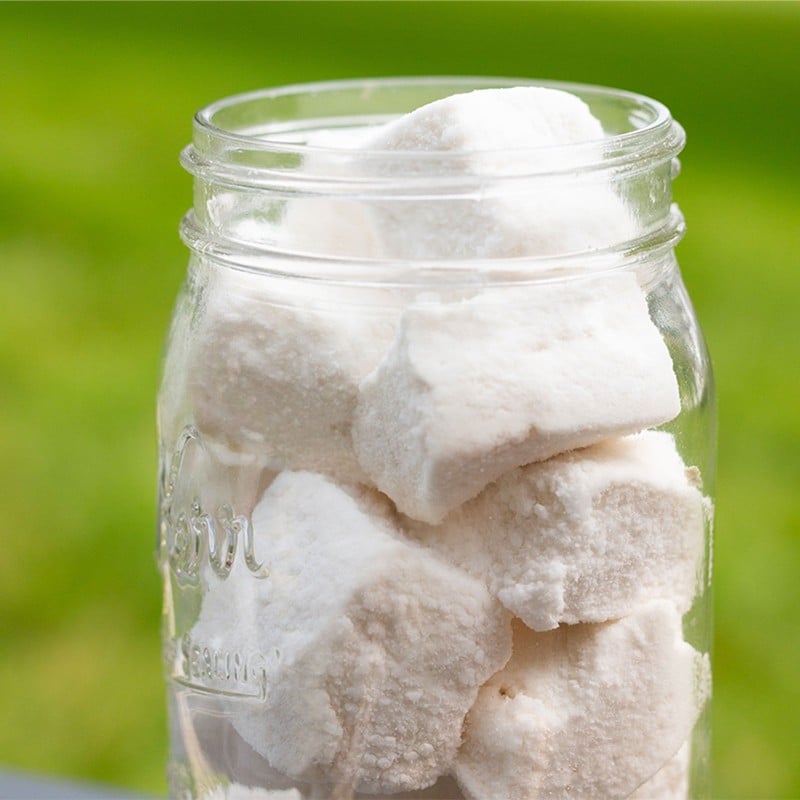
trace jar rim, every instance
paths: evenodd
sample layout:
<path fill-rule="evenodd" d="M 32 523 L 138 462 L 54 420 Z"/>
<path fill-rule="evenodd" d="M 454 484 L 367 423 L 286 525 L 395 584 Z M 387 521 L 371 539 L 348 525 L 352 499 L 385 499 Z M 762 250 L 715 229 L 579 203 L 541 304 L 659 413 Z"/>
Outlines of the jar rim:
<path fill-rule="evenodd" d="M 259 187 L 295 189 L 312 181 L 352 192 L 354 181 L 348 177 L 299 173 L 287 168 L 285 159 L 347 154 L 358 159 L 378 158 L 393 165 L 391 183 L 430 183 L 432 176 L 442 185 L 461 185 L 466 176 L 454 174 L 448 166 L 466 157 L 482 156 L 492 165 L 492 157 L 503 154 L 505 163 L 517 156 L 525 163 L 523 171 L 482 172 L 482 177 L 517 178 L 600 170 L 642 171 L 674 157 L 682 149 L 685 139 L 683 129 L 674 121 L 668 108 L 652 98 L 625 90 L 587 84 L 523 78 L 452 76 L 369 78 L 293 84 L 233 95 L 213 102 L 195 113 L 193 142 L 182 152 L 182 165 L 192 174 L 215 183 Z M 441 151 L 353 149 L 294 141 L 287 137 L 309 129 L 308 122 L 327 123 L 327 127 L 343 127 L 359 118 L 371 123 L 385 121 L 440 97 L 483 88 L 505 88 L 519 86 L 534 86 L 571 92 L 592 106 L 615 103 L 618 115 L 629 129 L 610 133 L 601 139 L 571 144 L 497 150 L 487 149 Z M 325 117 L 298 113 L 317 104 L 339 111 L 349 103 L 372 101 L 382 91 L 390 104 L 402 105 L 403 99 L 418 95 L 430 98 L 391 113 L 364 115 L 354 105 L 349 115 L 339 113 Z M 368 183 L 385 185 L 388 181 L 371 178 Z M 421 163 L 426 165 L 424 177 L 417 170 Z"/>

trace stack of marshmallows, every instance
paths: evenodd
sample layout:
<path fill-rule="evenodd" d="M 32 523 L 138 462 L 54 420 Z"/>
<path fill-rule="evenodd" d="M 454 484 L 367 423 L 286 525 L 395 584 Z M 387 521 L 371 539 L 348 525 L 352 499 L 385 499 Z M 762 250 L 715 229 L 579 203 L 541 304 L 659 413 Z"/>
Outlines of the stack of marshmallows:
<path fill-rule="evenodd" d="M 196 428 L 230 460 L 242 457 L 272 475 L 250 512 L 255 547 L 268 577 L 255 578 L 238 563 L 226 581 L 211 576 L 192 637 L 222 649 L 257 649 L 266 660 L 266 700 L 230 699 L 230 710 L 237 735 L 287 781 L 274 796 L 301 798 L 306 787 L 343 787 L 369 795 L 408 793 L 438 785 L 472 800 L 532 800 L 538 798 L 681 800 L 688 794 L 689 737 L 708 694 L 708 661 L 683 639 L 682 618 L 692 605 L 702 564 L 705 505 L 696 469 L 684 465 L 671 434 L 653 429 L 677 417 L 681 405 L 673 364 L 634 272 L 621 270 L 512 288 L 487 285 L 452 298 L 372 288 L 375 312 L 349 307 L 344 287 L 283 288 L 282 281 L 230 270 L 213 274 L 188 365 L 188 385 Z M 334 251 L 400 260 L 495 259 L 594 250 L 634 237 L 632 216 L 612 186 L 590 185 L 578 193 L 555 188 L 460 198 L 363 204 L 321 199 L 288 205 L 283 221 L 288 242 L 309 230 Z M 566 144 L 601 142 L 604 132 L 585 104 L 572 94 L 541 88 L 481 90 L 440 100 L 381 126 L 348 134 L 320 134 L 316 142 L 354 149 L 350 172 L 367 169 L 357 154 L 366 150 L 420 152 L 419 174 L 435 163 L 431 153 L 457 150 L 460 157 L 441 161 L 457 176 L 502 169 L 502 154 L 523 148 L 556 160 Z M 393 159 L 368 169 L 391 178 Z"/>

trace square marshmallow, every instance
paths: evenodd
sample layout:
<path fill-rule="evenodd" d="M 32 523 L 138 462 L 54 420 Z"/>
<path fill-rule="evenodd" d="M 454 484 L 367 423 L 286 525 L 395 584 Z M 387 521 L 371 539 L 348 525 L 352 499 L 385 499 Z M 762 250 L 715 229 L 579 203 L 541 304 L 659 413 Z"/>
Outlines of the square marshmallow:
<path fill-rule="evenodd" d="M 451 513 L 438 527 L 411 523 L 410 529 L 416 537 L 452 562 L 487 582 L 490 592 L 534 630 L 550 630 L 561 623 L 600 622 L 628 615 L 643 602 L 658 597 L 672 600 L 682 614 L 690 608 L 696 592 L 704 545 L 704 499 L 697 486 L 698 470 L 686 468 L 669 433 L 652 431 L 607 441 L 508 472 L 474 499 Z"/>
<path fill-rule="evenodd" d="M 328 257 L 353 258 L 374 258 L 381 255 L 381 246 L 369 203 L 351 199 L 346 192 L 339 196 L 323 192 L 324 196 L 309 194 L 288 200 L 281 222 L 278 240 L 281 247 L 291 252 Z M 308 135 L 304 144 L 314 149 L 304 156 L 301 171 L 310 179 L 331 179 L 352 177 L 355 170 L 354 155 L 363 145 L 365 134 L 362 128 L 336 128 L 313 131 Z"/>
<path fill-rule="evenodd" d="M 600 161 L 604 131 L 583 100 L 567 92 L 540 87 L 515 87 L 472 91 L 437 100 L 369 132 L 360 147 L 393 155 L 362 156 L 354 162 L 357 171 L 372 177 L 429 177 L 436 181 L 462 179 L 457 191 L 447 198 L 394 196 L 372 204 L 377 245 L 384 256 L 396 258 L 433 259 L 504 258 L 523 256 L 543 256 L 595 250 L 635 238 L 635 227 L 622 201 L 605 177 L 557 175 L 555 179 L 538 174 L 568 169 L 570 153 L 559 146 L 591 143 Z"/>
<path fill-rule="evenodd" d="M 245 573 L 211 585 L 191 637 L 218 651 L 238 651 L 250 647 L 262 654 L 267 688 L 265 701 L 232 700 L 233 724 L 243 739 L 274 768 L 295 779 L 384 793 L 425 788 L 448 771 L 461 740 L 462 723 L 481 686 L 510 656 L 510 615 L 488 593 L 484 584 L 402 536 L 384 499 L 372 491 L 340 488 L 322 475 L 303 472 L 280 474 L 265 493 L 252 515 L 257 557 L 265 563 L 270 575 L 260 581 Z"/>
<path fill-rule="evenodd" d="M 595 250 L 632 239 L 638 234 L 624 203 L 605 177 L 543 177 L 535 173 L 567 168 L 569 154 L 558 146 L 591 143 L 599 160 L 605 132 L 586 104 L 571 93 L 540 87 L 514 87 L 473 91 L 437 100 L 383 125 L 370 128 L 315 130 L 305 142 L 313 148 L 304 158 L 302 169 L 310 178 L 389 181 L 386 188 L 367 200 L 310 196 L 293 199 L 288 205 L 278 238 L 289 250 L 334 256 L 420 260 L 494 258 L 553 255 Z M 429 177 L 434 183 L 407 196 L 390 187 L 393 176 L 413 179 Z M 441 197 L 440 181 L 462 180 L 457 193 Z"/>
<path fill-rule="evenodd" d="M 646 781 L 630 796 L 629 800 L 689 800 L 690 759 L 691 751 L 688 741 L 653 777 Z"/>
<path fill-rule="evenodd" d="M 200 800 L 303 800 L 303 796 L 297 789 L 279 790 L 270 790 L 247 786 L 237 783 L 233 783 L 226 785 L 221 785 L 212 790 L 201 795 Z"/>
<path fill-rule="evenodd" d="M 625 272 L 540 285 L 520 290 L 512 302 L 499 289 L 459 303 L 433 303 L 409 306 L 402 314 L 393 344 L 382 362 L 361 383 L 353 430 L 355 450 L 364 472 L 409 517 L 434 524 L 510 469 L 617 435 L 630 433 L 671 420 L 680 410 L 678 387 L 668 350 L 650 317 L 646 300 L 635 275 Z"/>
<path fill-rule="evenodd" d="M 360 381 L 378 363 L 393 335 L 397 311 L 384 305 L 384 295 L 317 284 L 285 287 L 285 280 L 225 268 L 212 273 L 203 306 L 195 324 L 194 345 L 189 352 L 187 370 L 188 392 L 197 428 L 208 440 L 222 443 L 232 451 L 257 455 L 268 470 L 307 469 L 335 475 L 352 482 L 364 479 L 352 449 L 350 430 Z"/>
<path fill-rule="evenodd" d="M 625 799 L 661 769 L 687 741 L 708 693 L 708 661 L 683 640 L 680 615 L 668 601 L 653 601 L 622 620 L 594 625 L 564 626 L 550 632 L 536 633 L 514 622 L 514 654 L 508 665 L 485 684 L 466 721 L 464 740 L 454 772 L 468 800 L 534 800 L 567 797 L 610 800 Z"/>

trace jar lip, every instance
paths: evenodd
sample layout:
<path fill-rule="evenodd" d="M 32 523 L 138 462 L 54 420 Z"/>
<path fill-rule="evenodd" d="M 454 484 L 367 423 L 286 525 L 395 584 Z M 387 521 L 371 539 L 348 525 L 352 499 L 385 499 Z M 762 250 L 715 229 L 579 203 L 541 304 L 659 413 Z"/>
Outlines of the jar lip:
<path fill-rule="evenodd" d="M 392 164 L 395 179 L 419 178 L 419 166 L 424 163 L 426 179 L 442 176 L 453 183 L 448 165 L 466 157 L 482 157 L 492 166 L 492 158 L 502 155 L 506 165 L 516 157 L 526 160 L 523 172 L 526 177 L 627 166 L 631 168 L 670 159 L 682 149 L 685 135 L 664 104 L 635 92 L 588 84 L 519 78 L 457 76 L 429 76 L 355 79 L 293 84 L 238 94 L 217 100 L 195 113 L 193 142 L 181 155 L 185 169 L 206 179 L 255 186 L 283 183 L 290 171 L 283 165 L 275 165 L 275 159 L 348 154 L 358 159 L 379 158 Z M 264 111 L 270 104 L 293 103 L 329 98 L 337 93 L 351 96 L 354 103 L 382 91 L 431 93 L 431 99 L 476 89 L 534 86 L 571 92 L 589 103 L 616 101 L 627 105 L 630 128 L 595 140 L 565 145 L 553 145 L 501 150 L 485 149 L 441 151 L 354 149 L 292 141 L 286 135 L 309 130 L 300 126 L 304 116 L 263 119 L 245 126 L 225 124 L 225 118 L 245 109 Z M 330 184 L 351 183 L 340 176 L 311 176 L 292 174 L 293 182 L 319 178 Z M 322 117 L 304 120 L 342 127 L 343 116 Z M 368 122 L 385 121 L 406 112 L 398 112 L 360 117 Z M 494 173 L 490 167 L 483 177 L 520 177 L 520 171 Z M 413 163 L 414 171 L 403 175 L 403 166 Z M 356 120 L 359 109 L 353 108 L 349 120 Z M 256 158 L 243 159 L 244 152 Z"/>

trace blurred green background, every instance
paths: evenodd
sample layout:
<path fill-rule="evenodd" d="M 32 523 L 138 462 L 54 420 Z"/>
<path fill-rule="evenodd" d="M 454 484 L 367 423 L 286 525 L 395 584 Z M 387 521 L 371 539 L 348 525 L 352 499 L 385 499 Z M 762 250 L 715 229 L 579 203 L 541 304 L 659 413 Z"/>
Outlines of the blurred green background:
<path fill-rule="evenodd" d="M 0 765 L 95 779 L 155 792 L 165 792 L 166 729 L 158 639 L 160 592 L 153 558 L 156 466 L 154 404 L 162 338 L 187 259 L 175 229 L 191 198 L 191 181 L 176 163 L 196 109 L 221 96 L 270 85 L 340 77 L 430 73 L 512 75 L 591 82 L 635 90 L 665 101 L 689 132 L 676 194 L 689 225 L 678 255 L 712 350 L 721 401 L 716 560 L 714 798 L 800 798 L 800 401 L 800 145 L 800 4 L 354 3 L 0 5 L 0 461 L 4 531 L 0 558 Z"/>

